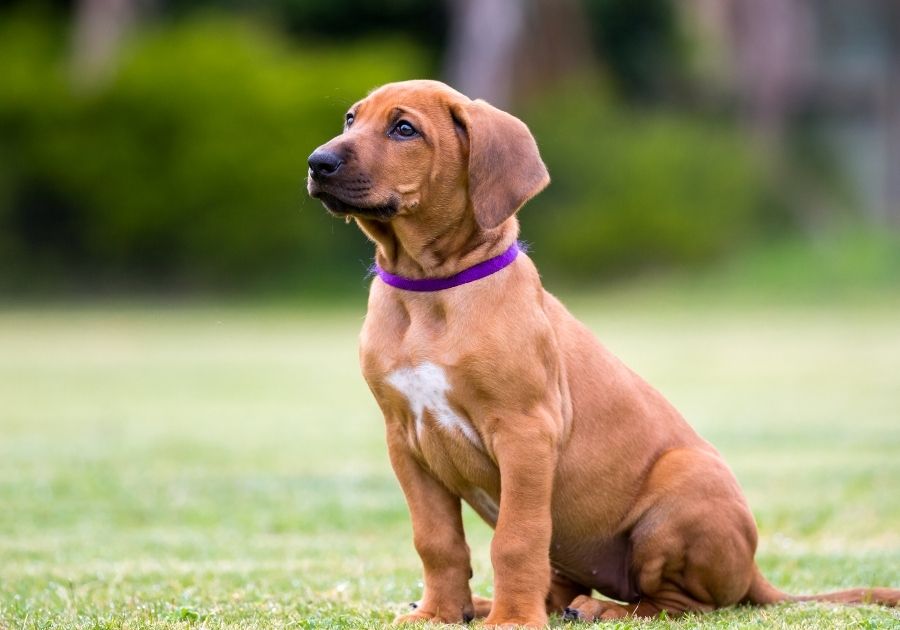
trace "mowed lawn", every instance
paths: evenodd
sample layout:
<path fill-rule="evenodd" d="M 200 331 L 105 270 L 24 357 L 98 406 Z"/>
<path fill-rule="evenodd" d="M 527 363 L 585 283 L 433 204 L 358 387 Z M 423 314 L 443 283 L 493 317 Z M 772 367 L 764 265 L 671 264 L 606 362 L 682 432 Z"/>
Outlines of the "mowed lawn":
<path fill-rule="evenodd" d="M 388 466 L 381 418 L 357 369 L 356 338 L 366 301 L 362 292 L 355 308 L 204 306 L 62 306 L 0 310 L 0 629 L 39 628 L 380 628 L 420 595 L 420 571 L 403 498 Z M 598 298 L 573 300 L 573 308 L 619 356 L 664 392 L 725 455 L 746 490 L 761 530 L 759 561 L 772 582 L 795 593 L 867 585 L 900 585 L 900 301 L 791 307 Z M 732 609 L 701 617 L 624 623 L 619 627 L 900 627 L 900 612 L 885 608 L 802 604 L 764 609 Z M 490 595 L 489 530 L 466 511 L 477 592 Z"/>

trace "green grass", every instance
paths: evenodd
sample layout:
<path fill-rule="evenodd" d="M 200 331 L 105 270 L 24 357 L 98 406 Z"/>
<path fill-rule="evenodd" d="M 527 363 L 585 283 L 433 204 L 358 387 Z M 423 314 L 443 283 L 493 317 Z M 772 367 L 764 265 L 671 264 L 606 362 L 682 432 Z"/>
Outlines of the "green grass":
<path fill-rule="evenodd" d="M 381 419 L 357 370 L 356 337 L 365 304 L 361 294 L 356 307 L 336 311 L 295 308 L 121 306 L 8 308 L 0 313 L 0 628 L 365 628 L 382 626 L 420 594 L 420 572 L 403 499 L 387 463 Z M 772 582 L 795 593 L 862 585 L 900 585 L 900 300 L 883 298 L 862 305 L 774 306 L 609 295 L 571 300 L 574 309 L 620 357 L 658 386 L 725 455 L 747 491 L 761 530 L 760 563 Z M 632 622 L 614 627 L 900 628 L 900 612 L 880 607 L 845 608 L 806 604 L 765 609 L 736 609 L 674 621 Z M 467 511 L 477 593 L 490 594 L 489 530 Z"/>

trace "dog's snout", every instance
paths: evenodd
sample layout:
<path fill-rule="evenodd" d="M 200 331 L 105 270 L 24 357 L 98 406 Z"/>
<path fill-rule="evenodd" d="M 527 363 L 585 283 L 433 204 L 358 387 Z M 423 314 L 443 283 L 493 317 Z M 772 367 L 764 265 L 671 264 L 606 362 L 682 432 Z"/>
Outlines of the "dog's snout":
<path fill-rule="evenodd" d="M 322 178 L 334 175 L 340 168 L 344 162 L 340 156 L 333 152 L 322 150 L 317 150 L 309 156 L 308 161 L 309 167 L 314 177 Z"/>

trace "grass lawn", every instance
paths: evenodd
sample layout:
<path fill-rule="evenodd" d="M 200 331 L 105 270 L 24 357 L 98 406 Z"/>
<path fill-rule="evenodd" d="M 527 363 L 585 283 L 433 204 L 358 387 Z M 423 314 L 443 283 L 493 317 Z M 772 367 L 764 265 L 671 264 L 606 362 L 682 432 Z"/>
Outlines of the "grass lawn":
<path fill-rule="evenodd" d="M 357 370 L 356 339 L 365 300 L 361 293 L 356 307 L 342 310 L 229 306 L 101 306 L 10 308 L 0 311 L 0 628 L 366 628 L 382 626 L 420 594 L 420 571 L 403 498 L 388 466 L 380 416 Z M 705 303 L 599 296 L 571 300 L 572 307 L 620 357 L 662 390 L 727 457 L 748 494 L 761 530 L 759 561 L 772 582 L 794 593 L 864 585 L 900 585 L 900 300 L 872 300 L 863 305 L 772 306 Z M 900 612 L 885 608 L 804 604 L 766 609 L 735 609 L 676 621 L 628 622 L 619 627 L 900 627 Z M 476 592 L 490 595 L 489 530 L 467 511 Z"/>

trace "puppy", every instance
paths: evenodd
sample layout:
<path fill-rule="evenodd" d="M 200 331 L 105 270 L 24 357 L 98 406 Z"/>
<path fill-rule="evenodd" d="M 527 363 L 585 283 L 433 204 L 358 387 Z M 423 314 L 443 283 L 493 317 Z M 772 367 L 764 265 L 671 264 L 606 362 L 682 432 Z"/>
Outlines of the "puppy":
<path fill-rule="evenodd" d="M 343 132 L 310 155 L 308 189 L 334 215 L 351 218 L 375 244 L 377 277 L 373 280 L 359 346 L 362 372 L 384 415 L 391 463 L 408 502 L 416 547 L 424 568 L 424 593 L 417 607 L 397 622 L 424 620 L 457 623 L 484 614 L 488 625 L 545 626 L 549 612 L 586 620 L 704 611 L 740 603 L 766 604 L 796 599 L 777 590 L 762 577 L 753 559 L 758 537 L 751 511 L 729 467 L 658 392 L 609 353 L 543 286 L 532 262 L 517 246 L 517 210 L 549 184 L 549 175 L 527 126 L 513 116 L 434 81 L 410 81 L 382 86 L 348 110 Z M 495 580 L 493 602 L 472 597 L 470 558 L 461 520 L 462 499 L 496 530 L 490 547 Z M 900 591 L 882 588 L 853 590 L 801 598 L 848 603 L 868 602 L 896 605 Z M 593 589 L 615 601 L 592 599 Z"/>

